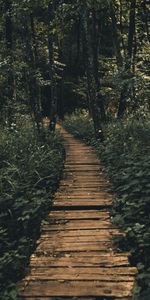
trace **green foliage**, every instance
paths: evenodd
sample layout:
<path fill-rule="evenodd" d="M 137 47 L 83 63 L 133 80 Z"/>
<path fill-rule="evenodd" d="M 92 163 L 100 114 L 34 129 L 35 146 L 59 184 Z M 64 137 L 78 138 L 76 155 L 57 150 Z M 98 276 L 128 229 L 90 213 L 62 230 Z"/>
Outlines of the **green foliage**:
<path fill-rule="evenodd" d="M 63 121 L 63 126 L 69 131 L 76 137 L 81 138 L 81 139 L 91 143 L 92 140 L 94 143 L 94 133 L 93 122 L 91 118 L 89 120 L 89 116 L 87 111 L 83 110 L 81 112 L 77 110 L 75 113 L 70 116 L 66 116 L 64 122 Z"/>
<path fill-rule="evenodd" d="M 89 143 L 95 146 L 102 163 L 110 179 L 113 184 L 114 190 L 117 196 L 114 200 L 113 209 L 112 213 L 114 217 L 114 221 L 120 226 L 122 226 L 126 233 L 126 240 L 122 241 L 121 239 L 119 242 L 120 246 L 124 246 L 126 251 L 127 250 L 131 251 L 132 257 L 132 263 L 137 266 L 139 273 L 137 277 L 138 282 L 141 289 L 141 293 L 140 300 L 149 300 L 150 280 L 150 262 L 149 258 L 150 238 L 150 203 L 149 199 L 150 195 L 150 123 L 149 118 L 138 121 L 139 120 L 127 120 L 123 122 L 114 122 L 104 127 L 105 139 L 102 145 L 92 137 L 92 132 L 93 130 L 91 121 L 87 117 L 81 116 L 74 116 L 64 122 L 65 127 L 79 138 L 84 138 Z"/>
<path fill-rule="evenodd" d="M 61 173 L 63 165 L 63 150 L 61 137 L 59 134 L 47 136 L 43 131 L 43 137 L 38 137 L 35 133 L 32 128 L 22 128 L 15 130 L 1 129 L 0 154 L 0 191 L 1 189 L 0 205 L 1 209 L 0 214 L 0 242 L 1 246 L 0 267 L 0 275 L 1 289 L 0 298 L 5 300 L 8 299 L 15 299 L 14 283 L 18 280 L 23 273 L 29 257 L 34 248 L 36 239 L 40 230 L 40 224 L 50 206 L 52 199 L 52 195 L 57 186 Z"/>
<path fill-rule="evenodd" d="M 149 153 L 150 145 L 150 121 L 127 121 L 121 124 L 117 123 L 114 125 L 108 126 L 107 131 L 107 138 L 101 150 L 100 149 L 101 158 L 112 181 L 116 192 L 117 192 L 117 197 L 114 202 L 113 212 L 115 217 L 114 220 L 119 220 L 119 224 L 123 225 L 127 234 L 127 238 L 126 245 L 127 249 L 131 251 L 134 263 L 136 263 L 139 270 L 138 280 L 144 291 L 149 287 L 150 265 L 149 258 L 150 236 L 150 214 L 149 216 L 150 206 L 149 198 L 150 192 L 150 151 Z"/>

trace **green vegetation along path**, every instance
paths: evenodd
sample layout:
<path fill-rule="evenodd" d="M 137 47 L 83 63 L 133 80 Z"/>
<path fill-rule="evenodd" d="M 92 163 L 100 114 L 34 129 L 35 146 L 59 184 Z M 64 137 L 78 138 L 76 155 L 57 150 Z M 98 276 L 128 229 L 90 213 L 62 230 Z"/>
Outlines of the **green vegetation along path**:
<path fill-rule="evenodd" d="M 36 251 L 31 257 L 29 270 L 27 275 L 21 283 L 21 290 L 20 294 L 21 298 L 28 300 L 73 299 L 129 299 L 135 282 L 136 268 L 129 266 L 128 253 L 122 253 L 117 250 L 113 244 L 112 237 L 122 234 L 111 221 L 109 210 L 112 204 L 112 196 L 109 191 L 109 184 L 104 177 L 99 162 L 93 149 L 76 139 L 64 130 L 62 130 L 65 139 L 66 155 L 66 161 L 63 179 L 61 180 L 59 189 L 55 196 L 52 209 L 48 216 L 49 222 L 43 225 L 40 239 L 38 241 Z"/>

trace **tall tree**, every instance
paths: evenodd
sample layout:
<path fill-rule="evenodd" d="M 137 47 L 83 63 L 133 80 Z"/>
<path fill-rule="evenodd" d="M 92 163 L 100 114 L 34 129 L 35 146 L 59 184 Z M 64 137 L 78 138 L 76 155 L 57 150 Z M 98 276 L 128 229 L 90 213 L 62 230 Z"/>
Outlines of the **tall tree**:
<path fill-rule="evenodd" d="M 16 96 L 16 90 L 15 79 L 14 70 L 13 63 L 14 65 L 13 52 L 13 42 L 14 44 L 13 35 L 13 31 L 12 12 L 12 1 L 10 0 L 6 0 L 5 3 L 5 33 L 6 45 L 7 65 L 7 86 L 6 90 L 7 106 L 7 111 L 8 115 L 7 116 L 7 120 L 9 124 L 10 127 L 13 120 L 13 118 L 14 103 Z"/>
<path fill-rule="evenodd" d="M 88 91 L 89 107 L 93 119 L 96 137 L 102 140 L 103 140 L 102 123 L 105 119 L 105 111 L 104 107 L 103 100 L 100 96 L 100 83 L 98 75 L 98 45 L 97 28 L 96 15 L 95 8 L 89 9 L 84 0 L 82 3 L 81 10 L 83 34 L 84 49 L 85 51 L 86 63 L 85 68 L 86 66 L 86 71 Z M 92 13 L 92 24 L 90 24 L 90 13 Z"/>

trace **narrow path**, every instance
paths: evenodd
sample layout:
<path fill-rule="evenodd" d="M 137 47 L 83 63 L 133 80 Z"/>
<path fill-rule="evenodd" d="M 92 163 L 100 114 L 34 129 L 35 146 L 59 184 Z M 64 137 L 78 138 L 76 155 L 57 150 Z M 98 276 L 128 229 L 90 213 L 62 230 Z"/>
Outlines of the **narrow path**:
<path fill-rule="evenodd" d="M 100 167 L 99 162 L 93 149 L 79 141 L 63 130 L 65 141 L 66 152 L 67 154 L 63 179 L 61 180 L 60 187 L 55 196 L 52 210 L 49 214 L 49 222 L 42 227 L 42 233 L 35 252 L 31 257 L 29 272 L 25 279 L 21 283 L 22 290 L 19 295 L 24 299 L 29 300 L 84 299 L 95 300 L 114 299 L 129 300 L 135 279 L 136 269 L 129 266 L 128 253 L 121 253 L 114 248 L 112 240 L 113 236 L 122 234 L 111 221 L 109 213 L 109 209 L 112 204 L 112 196 L 109 191 L 109 184 L 104 177 Z"/>

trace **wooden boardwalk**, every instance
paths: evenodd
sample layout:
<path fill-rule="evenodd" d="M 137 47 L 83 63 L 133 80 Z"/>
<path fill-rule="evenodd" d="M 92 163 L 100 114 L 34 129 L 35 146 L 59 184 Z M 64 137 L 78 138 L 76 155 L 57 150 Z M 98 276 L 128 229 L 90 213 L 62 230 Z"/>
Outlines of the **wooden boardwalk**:
<path fill-rule="evenodd" d="M 35 252 L 31 257 L 29 270 L 27 275 L 20 285 L 21 286 L 20 297 L 27 300 L 77 299 L 92 300 L 98 299 L 102 300 L 107 299 L 117 299 L 126 300 L 130 299 L 131 293 L 135 280 L 136 268 L 130 267 L 128 259 L 128 253 L 121 253 L 114 248 L 112 238 L 117 235 L 122 235 L 118 228 L 112 223 L 109 213 L 109 209 L 112 204 L 112 196 L 109 190 L 109 184 L 104 177 L 99 162 L 93 149 L 79 141 L 63 130 L 65 140 L 66 154 L 66 161 L 63 179 L 61 180 L 60 187 L 55 196 L 52 209 L 48 217 L 48 222 L 42 228 L 41 236 L 37 243 L 37 248 Z"/>

